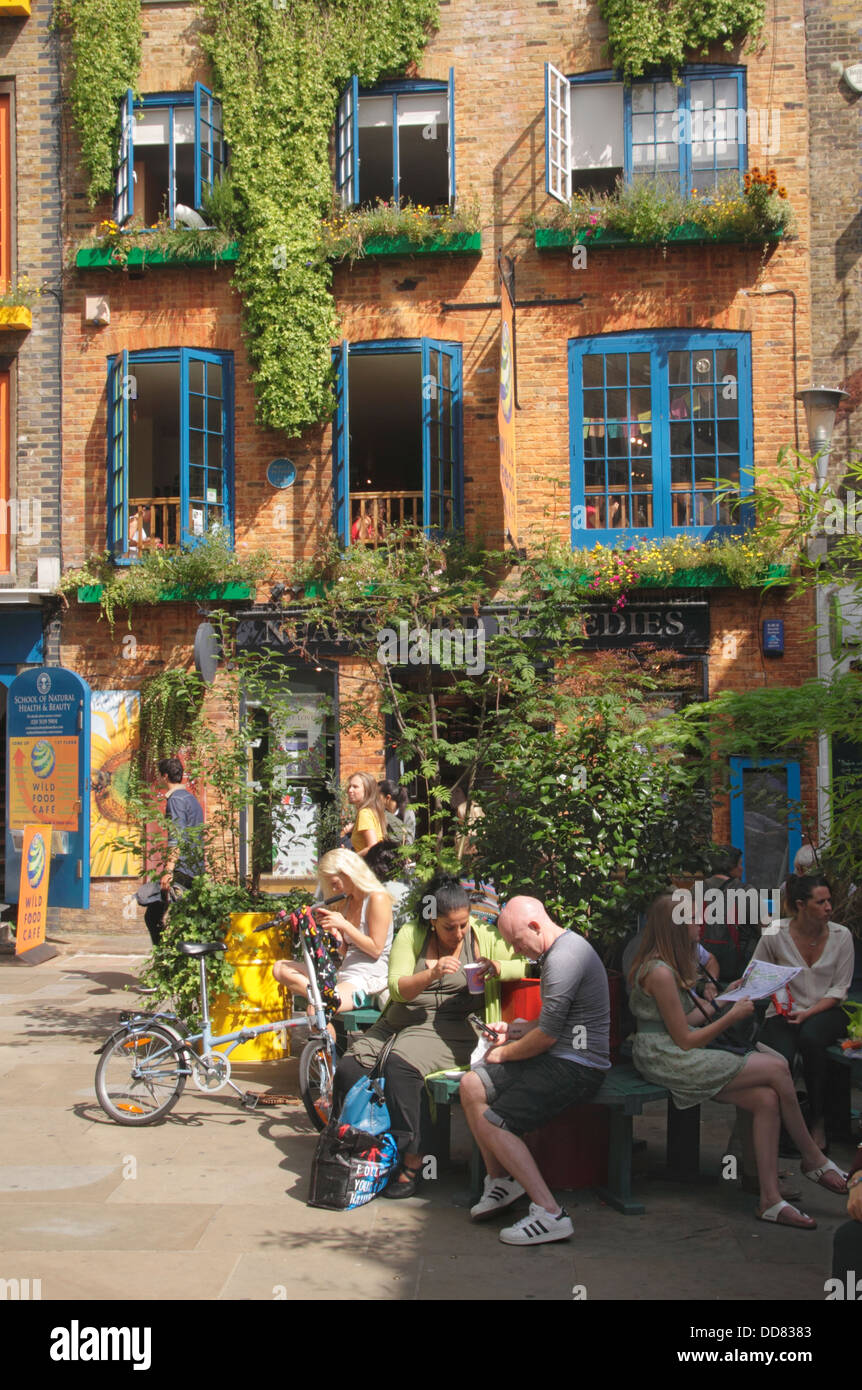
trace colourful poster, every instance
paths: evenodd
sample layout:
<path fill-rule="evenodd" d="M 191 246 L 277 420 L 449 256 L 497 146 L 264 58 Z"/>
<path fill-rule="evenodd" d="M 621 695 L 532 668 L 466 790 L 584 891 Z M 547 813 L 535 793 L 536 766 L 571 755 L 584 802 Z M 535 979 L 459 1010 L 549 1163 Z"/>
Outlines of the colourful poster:
<path fill-rule="evenodd" d="M 48 734 L 38 737 L 9 737 L 10 828 L 22 829 L 35 822 L 73 832 L 78 830 L 81 805 L 78 784 L 78 739 L 74 736 Z"/>
<path fill-rule="evenodd" d="M 16 956 L 45 943 L 51 858 L 51 827 L 43 825 L 28 825 L 25 830 L 23 839 L 16 937 Z"/>
<path fill-rule="evenodd" d="M 515 434 L 515 407 L 514 308 L 505 279 L 501 274 L 501 317 L 500 381 L 498 409 L 498 427 L 500 454 L 500 479 L 503 499 L 504 527 L 513 546 L 517 547 L 517 480 Z"/>
<path fill-rule="evenodd" d="M 129 816 L 127 801 L 131 768 L 139 747 L 140 700 L 137 692 L 121 691 L 92 691 L 91 703 L 91 827 L 90 844 L 91 876 L 96 877 L 141 877 L 140 856 L 129 849 L 117 848 L 114 842 L 119 838 L 137 839 L 139 832 Z"/>

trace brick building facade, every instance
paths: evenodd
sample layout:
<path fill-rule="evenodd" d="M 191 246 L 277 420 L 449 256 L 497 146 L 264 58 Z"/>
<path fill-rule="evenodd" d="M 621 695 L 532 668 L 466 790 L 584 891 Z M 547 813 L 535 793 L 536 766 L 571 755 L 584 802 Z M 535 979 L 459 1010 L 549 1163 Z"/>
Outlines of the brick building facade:
<path fill-rule="evenodd" d="M 400 402 L 419 397 L 422 371 L 450 372 L 464 431 L 453 463 L 450 505 L 469 535 L 499 546 L 504 538 L 496 415 L 500 347 L 498 252 L 514 259 L 517 289 L 519 542 L 528 545 L 548 535 L 583 546 L 636 525 L 664 535 L 705 516 L 705 498 L 672 484 L 669 441 L 676 426 L 694 431 L 710 412 L 694 372 L 722 390 L 740 464 L 767 471 L 802 424 L 793 395 L 811 376 L 809 145 L 803 0 L 774 0 L 768 6 L 768 46 L 754 53 L 718 48 L 684 71 L 684 93 L 735 81 L 750 114 L 748 154 L 738 144 L 734 167 L 774 167 L 794 209 L 794 237 L 767 246 L 672 244 L 666 247 L 587 247 L 586 264 L 576 268 L 570 248 L 541 249 L 528 222 L 553 206 L 546 190 L 546 63 L 571 80 L 575 110 L 594 120 L 581 77 L 604 73 L 604 30 L 595 7 L 462 0 L 441 6 L 440 30 L 429 39 L 417 77 L 436 86 L 405 90 L 434 115 L 446 89 L 448 131 L 454 130 L 456 196 L 478 195 L 482 212 L 481 252 L 464 254 L 369 255 L 334 272 L 341 336 L 349 348 L 342 364 L 354 403 L 352 471 L 341 523 L 346 538 L 363 514 L 362 497 L 395 492 L 374 421 L 407 441 L 413 438 Z M 308 558 L 333 521 L 333 480 L 349 465 L 332 425 L 289 441 L 254 424 L 254 398 L 241 330 L 241 304 L 230 286 L 230 267 L 151 268 L 142 279 L 115 270 L 80 269 L 70 275 L 64 306 L 63 562 L 66 568 L 105 548 L 110 369 L 137 362 L 153 372 L 178 374 L 180 389 L 201 353 L 231 376 L 233 530 L 237 553 L 265 547 L 282 564 Z M 762 593 L 726 587 L 640 592 L 636 597 L 656 611 L 697 604 L 705 626 L 692 650 L 703 670 L 703 692 L 797 683 L 817 672 L 810 628 L 814 611 L 777 589 Z M 135 613 L 131 645 L 120 627 L 111 636 L 92 605 L 74 602 L 62 621 L 62 660 L 99 690 L 132 691 L 161 667 L 190 664 L 198 614 L 193 605 L 164 604 Z M 196 45 L 193 5 L 147 5 L 140 93 L 188 93 L 207 74 Z M 651 136 L 644 138 L 642 119 L 606 72 L 606 96 L 615 120 L 603 161 L 628 171 L 638 139 L 658 159 L 660 121 L 655 116 L 671 87 L 642 85 L 636 101 L 652 107 Z M 112 211 L 108 201 L 90 213 L 85 206 L 74 133 L 67 130 L 65 228 L 69 249 Z M 613 492 L 620 413 L 655 461 L 655 494 L 638 493 L 630 445 L 623 491 Z M 127 879 L 104 878 L 93 885 L 99 922 L 119 921 L 131 887 Z M 342 778 L 361 765 L 382 776 L 385 762 L 380 742 L 364 748 L 345 737 L 338 752 Z M 417 449 L 399 489 L 418 507 L 430 488 Z M 781 617 L 785 625 L 784 656 L 766 658 L 761 643 L 762 621 Z M 582 400 L 597 361 L 606 362 L 606 395 L 590 416 Z M 611 372 L 627 362 L 632 397 L 621 413 L 610 404 Z M 265 479 L 269 461 L 289 455 L 297 481 L 287 490 L 276 490 Z M 85 322 L 84 299 L 99 295 L 110 308 L 107 327 Z M 716 806 L 715 835 L 745 832 Z M 633 405 L 636 372 L 646 373 L 648 409 Z M 807 802 L 814 796 L 814 767 L 801 768 L 801 792 Z M 687 373 L 684 392 L 673 392 L 668 370 Z M 778 769 L 790 795 L 799 768 Z"/>
<path fill-rule="evenodd" d="M 60 94 L 59 41 L 51 29 L 52 0 L 4 6 L 0 21 L 0 287 L 5 301 L 0 310 L 0 733 L 6 741 L 6 688 L 25 665 L 58 658 L 59 627 L 55 620 L 62 537 L 60 496 L 61 442 L 60 334 L 62 291 L 62 253 L 60 219 Z M 5 860 L 5 757 L 0 794 L 4 823 L 0 852 Z M 22 282 L 37 292 L 32 302 Z"/>

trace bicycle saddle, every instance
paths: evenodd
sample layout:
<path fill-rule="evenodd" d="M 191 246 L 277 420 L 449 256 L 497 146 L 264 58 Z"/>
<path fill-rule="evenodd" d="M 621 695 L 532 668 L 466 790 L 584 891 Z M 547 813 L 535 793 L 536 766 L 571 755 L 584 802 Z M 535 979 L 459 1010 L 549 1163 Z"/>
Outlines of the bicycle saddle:
<path fill-rule="evenodd" d="M 228 949 L 225 941 L 219 941 L 217 942 L 186 942 L 182 943 L 180 948 L 182 953 L 190 957 L 198 958 L 219 952 L 224 952 Z"/>

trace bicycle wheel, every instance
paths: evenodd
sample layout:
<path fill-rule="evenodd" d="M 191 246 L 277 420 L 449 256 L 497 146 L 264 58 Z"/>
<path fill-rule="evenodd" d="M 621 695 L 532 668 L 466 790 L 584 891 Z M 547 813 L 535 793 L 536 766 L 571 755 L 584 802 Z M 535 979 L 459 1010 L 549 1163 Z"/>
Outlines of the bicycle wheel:
<path fill-rule="evenodd" d="M 151 1124 L 168 1114 L 180 1097 L 187 1079 L 182 1050 L 178 1045 L 178 1038 L 165 1027 L 153 1024 L 150 1028 L 125 1031 L 110 1042 L 100 1056 L 96 1071 L 95 1086 L 98 1101 L 107 1115 L 119 1124 L 141 1126 Z"/>
<path fill-rule="evenodd" d="M 309 1040 L 301 1053 L 299 1067 L 299 1080 L 301 1096 L 308 1116 L 318 1130 L 323 1130 L 330 1117 L 332 1105 L 333 1079 L 335 1060 L 335 1045 L 328 1036 L 324 1038 L 316 1037 Z"/>

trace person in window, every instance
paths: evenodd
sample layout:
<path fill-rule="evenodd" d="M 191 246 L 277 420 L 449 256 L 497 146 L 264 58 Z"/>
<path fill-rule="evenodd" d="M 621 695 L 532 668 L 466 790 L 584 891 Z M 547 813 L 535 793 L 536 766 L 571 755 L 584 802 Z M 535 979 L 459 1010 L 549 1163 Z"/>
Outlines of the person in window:
<path fill-rule="evenodd" d="M 150 540 L 151 514 L 151 506 L 142 503 L 129 518 L 128 539 L 128 548 L 130 556 L 135 557 L 145 548 L 145 543 Z"/>
<path fill-rule="evenodd" d="M 157 944 L 164 929 L 169 902 L 177 899 L 190 887 L 194 879 L 204 871 L 205 864 L 203 842 L 204 812 L 199 800 L 187 787 L 183 787 L 184 767 L 178 756 L 160 760 L 158 770 L 166 788 L 165 814 L 171 822 L 168 857 L 160 880 L 161 900 L 146 906 L 145 921 L 154 946 Z"/>
<path fill-rule="evenodd" d="M 322 928 L 331 934 L 344 952 L 336 977 L 341 1012 L 359 1007 L 386 988 L 389 956 L 393 935 L 393 903 L 390 895 L 361 858 L 350 850 L 338 849 L 323 855 L 317 869 L 322 897 L 326 899 L 345 893 L 346 901 L 331 908 L 315 908 L 315 918 Z M 273 966 L 273 977 L 293 992 L 308 998 L 308 977 L 303 960 L 281 960 Z"/>
<path fill-rule="evenodd" d="M 854 971 L 854 943 L 850 930 L 830 920 L 832 907 L 831 888 L 823 874 L 789 877 L 786 892 L 791 918 L 781 920 L 777 930 L 761 936 L 752 958 L 785 966 L 804 967 L 788 984 L 793 1006 L 788 1014 L 780 1015 L 772 998 L 759 1039 L 785 1057 L 790 1067 L 799 1053 L 810 1107 L 809 1122 L 814 1140 L 822 1146 L 826 1144 L 826 1113 L 828 1064 L 827 1049 L 846 1033 L 846 1018 L 840 1007 L 850 989 Z M 846 1117 L 828 1116 L 838 1138 L 846 1124 Z"/>
<path fill-rule="evenodd" d="M 351 529 L 351 540 L 355 542 L 372 543 L 376 538 L 376 530 L 373 517 L 367 513 L 363 516 L 358 516 L 353 523 Z"/>
<path fill-rule="evenodd" d="M 494 1023 L 500 1020 L 500 980 L 522 978 L 526 962 L 508 946 L 494 928 L 470 916 L 469 894 L 456 880 L 442 874 L 426 884 L 421 902 L 429 904 L 430 919 L 406 924 L 397 933 L 389 959 L 389 1003 L 381 1019 L 364 1034 L 355 1036 L 335 1072 L 333 1112 L 338 1113 L 350 1087 L 371 1067 L 394 1032 L 398 1036 L 383 1070 L 386 1099 L 402 1164 L 383 1194 L 392 1199 L 415 1195 L 421 1172 L 420 1129 L 421 1100 L 425 1076 L 438 1071 L 466 1067 L 477 1040 L 467 1016 L 482 1005 L 482 996 L 469 993 L 465 966 L 480 966 L 477 976 L 485 981 L 485 1020 Z"/>
<path fill-rule="evenodd" d="M 707 1022 L 712 1006 L 705 1003 L 699 1009 L 694 1000 L 698 923 L 676 922 L 674 895 L 667 893 L 656 899 L 650 909 L 640 946 L 630 971 L 631 990 L 630 1007 L 639 1024 L 633 1050 L 633 1063 L 646 1079 L 669 1090 L 676 1106 L 682 1110 L 712 1099 L 737 1106 L 752 1116 L 745 1133 L 746 1165 L 756 1164 L 760 1193 L 758 1220 L 811 1230 L 817 1223 L 783 1199 L 779 1186 L 778 1149 L 781 1120 L 801 1153 L 804 1176 L 831 1192 L 845 1191 L 845 1176 L 825 1155 L 806 1128 L 787 1063 L 772 1052 L 754 1050 L 744 1055 L 706 1048 L 730 1026 L 754 1014 L 752 1000 L 737 1000 L 725 1015 Z"/>

